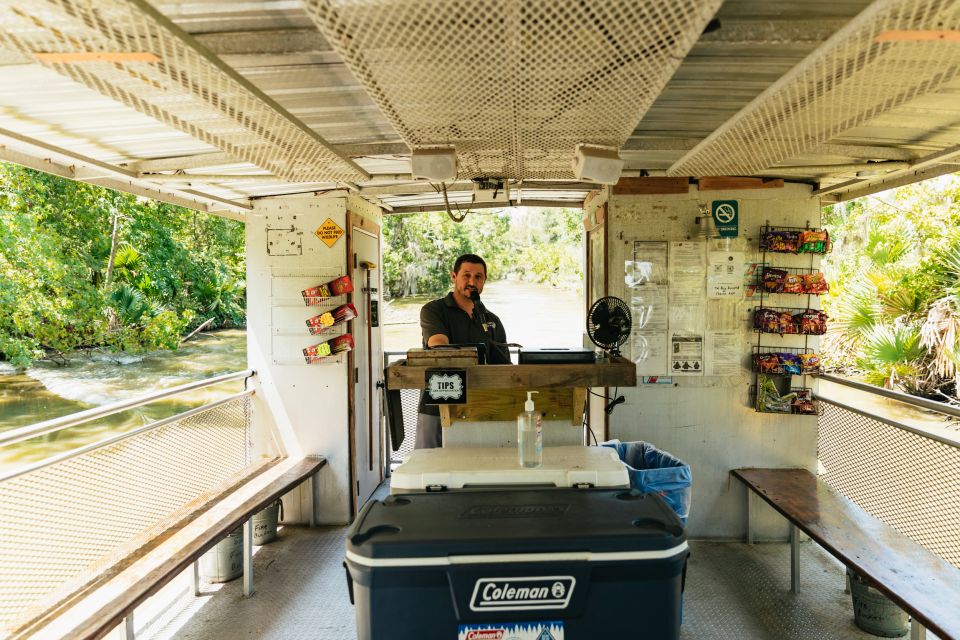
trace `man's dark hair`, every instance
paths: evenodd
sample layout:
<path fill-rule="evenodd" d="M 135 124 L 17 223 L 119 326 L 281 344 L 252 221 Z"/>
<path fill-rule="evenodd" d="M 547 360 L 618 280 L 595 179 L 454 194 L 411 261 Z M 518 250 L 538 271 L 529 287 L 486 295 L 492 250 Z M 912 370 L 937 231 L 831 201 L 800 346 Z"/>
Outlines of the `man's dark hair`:
<path fill-rule="evenodd" d="M 483 265 L 485 276 L 487 272 L 487 266 L 483 258 L 475 254 L 464 254 L 459 256 L 455 262 L 453 270 L 454 274 L 458 273 L 461 267 L 464 262 Z"/>

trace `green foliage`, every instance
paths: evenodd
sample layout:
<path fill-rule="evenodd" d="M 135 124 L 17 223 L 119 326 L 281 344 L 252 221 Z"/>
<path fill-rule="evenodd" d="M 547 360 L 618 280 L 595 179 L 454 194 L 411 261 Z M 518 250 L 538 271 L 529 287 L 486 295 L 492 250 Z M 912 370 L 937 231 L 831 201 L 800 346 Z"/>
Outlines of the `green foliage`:
<path fill-rule="evenodd" d="M 0 357 L 20 367 L 46 355 L 99 345 L 128 350 L 176 348 L 182 335 L 210 317 L 214 326 L 234 326 L 244 324 L 244 228 L 240 223 L 10 165 L 0 164 L 0 343 Z M 107 279 L 114 223 L 117 227 L 117 244 L 109 283 Z"/>
<path fill-rule="evenodd" d="M 489 210 L 469 213 L 463 223 L 455 223 L 444 213 L 385 216 L 383 225 L 384 285 L 388 296 L 441 295 L 450 289 L 450 271 L 456 258 L 465 252 L 481 255 L 488 264 L 488 279 L 516 278 L 562 286 L 581 283 L 582 275 L 580 256 L 582 233 L 581 211 L 574 209 L 521 208 L 510 214 L 504 211 Z"/>
<path fill-rule="evenodd" d="M 960 352 L 960 317 L 956 314 L 960 291 L 960 176 L 947 176 L 825 209 L 825 223 L 835 241 L 834 250 L 822 264 L 832 287 L 823 303 L 831 319 L 830 331 L 824 344 L 825 363 L 842 368 L 854 361 L 868 382 L 924 395 L 937 395 L 945 390 L 956 392 L 956 354 Z"/>

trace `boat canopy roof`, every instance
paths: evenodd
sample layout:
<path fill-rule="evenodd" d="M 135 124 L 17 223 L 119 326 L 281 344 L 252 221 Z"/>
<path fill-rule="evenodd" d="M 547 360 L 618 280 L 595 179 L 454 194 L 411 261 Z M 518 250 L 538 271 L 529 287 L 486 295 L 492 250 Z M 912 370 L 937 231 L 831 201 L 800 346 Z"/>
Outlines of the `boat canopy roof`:
<path fill-rule="evenodd" d="M 0 0 L 0 84 L 5 87 L 0 112 L 0 159 L 202 210 L 243 218 L 254 198 L 302 193 L 358 195 L 394 213 L 456 207 L 518 204 L 578 207 L 597 185 L 577 178 L 572 167 L 578 146 L 616 149 L 624 161 L 623 176 L 747 176 L 807 182 L 828 201 L 847 199 L 959 169 L 960 159 L 960 3 L 941 0 L 699 0 L 658 1 L 453 0 L 302 0 L 151 2 L 144 0 Z M 412 176 L 411 153 L 436 148 L 454 149 L 458 162 L 455 178 L 434 182 Z"/>

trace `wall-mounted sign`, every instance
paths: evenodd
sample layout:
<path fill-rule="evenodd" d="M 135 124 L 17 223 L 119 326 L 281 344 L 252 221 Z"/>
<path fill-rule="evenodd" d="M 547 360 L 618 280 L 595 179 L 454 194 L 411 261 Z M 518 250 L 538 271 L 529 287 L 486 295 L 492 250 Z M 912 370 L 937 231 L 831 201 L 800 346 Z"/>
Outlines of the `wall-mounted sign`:
<path fill-rule="evenodd" d="M 331 248 L 345 232 L 337 223 L 330 218 L 328 218 L 315 230 L 314 235 Z"/>
<path fill-rule="evenodd" d="M 425 404 L 465 404 L 467 400 L 467 378 L 465 369 L 446 369 L 432 368 L 426 370 L 424 392 L 426 396 Z"/>
<path fill-rule="evenodd" d="M 737 200 L 714 200 L 711 205 L 711 210 L 715 225 L 719 233 L 720 237 L 738 237 L 739 222 L 738 218 L 739 206 Z"/>

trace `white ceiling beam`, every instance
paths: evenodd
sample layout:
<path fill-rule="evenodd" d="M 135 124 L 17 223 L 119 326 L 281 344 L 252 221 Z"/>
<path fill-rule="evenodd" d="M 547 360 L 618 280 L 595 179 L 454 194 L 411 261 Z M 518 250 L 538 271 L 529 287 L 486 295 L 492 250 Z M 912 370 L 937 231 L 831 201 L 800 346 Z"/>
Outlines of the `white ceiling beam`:
<path fill-rule="evenodd" d="M 332 48 L 320 32 L 314 28 L 292 28 L 288 29 L 236 31 L 194 34 L 194 38 L 204 46 L 217 55 L 245 55 L 307 53 L 318 53 L 333 52 Z"/>
<path fill-rule="evenodd" d="M 461 204 L 455 209 L 461 214 L 478 209 L 490 209 L 495 208 L 504 209 L 517 206 L 532 207 L 539 207 L 580 208 L 583 204 L 582 200 L 575 201 L 571 200 L 525 200 L 521 202 L 516 199 L 509 202 L 484 202 L 468 204 Z M 395 206 L 391 212 L 391 215 L 438 212 L 446 211 L 445 206 L 442 202 L 437 204 L 409 206 Z"/>
<path fill-rule="evenodd" d="M 843 156 L 868 160 L 878 160 L 911 161 L 917 159 L 917 154 L 909 150 L 892 147 L 846 144 L 825 144 L 815 148 L 814 153 L 821 154 Z"/>
<path fill-rule="evenodd" d="M 889 172 L 909 169 L 911 164 L 907 162 L 890 161 L 886 162 L 851 163 L 827 165 L 805 165 L 774 167 L 766 171 L 761 171 L 756 175 L 767 176 L 819 176 L 842 175 L 868 171 Z"/>
<path fill-rule="evenodd" d="M 837 198 L 842 201 L 904 185 L 956 171 L 956 166 L 950 160 L 960 156 L 960 145 L 956 145 L 928 155 L 909 163 L 908 167 L 901 170 L 891 172 L 871 179 L 857 180 L 852 180 L 814 190 L 813 195 L 825 196 L 834 193 L 845 192 Z M 854 192 L 858 195 L 849 195 Z"/>
<path fill-rule="evenodd" d="M 893 178 L 885 177 L 878 181 L 857 181 L 861 186 L 857 188 L 850 187 L 847 191 L 841 193 L 837 192 L 822 197 L 823 202 L 843 202 L 875 194 L 881 192 L 949 174 L 960 172 L 960 167 L 950 164 L 938 166 Z"/>
<path fill-rule="evenodd" d="M 231 154 L 217 151 L 184 156 L 138 160 L 121 165 L 134 172 L 143 173 L 153 173 L 169 171 L 200 169 L 213 166 L 220 166 L 234 164 L 249 164 Z M 387 156 L 392 155 L 405 156 L 410 154 L 410 148 L 404 143 L 364 143 L 337 145 L 340 152 L 352 158 L 361 158 L 373 156 Z"/>
<path fill-rule="evenodd" d="M 131 162 L 123 165 L 134 173 L 149 173 L 167 171 L 185 170 L 233 164 L 244 164 L 245 162 L 228 153 L 218 151 L 185 156 L 151 159 Z"/>
<path fill-rule="evenodd" d="M 245 220 L 244 213 L 253 207 L 247 203 L 229 200 L 201 192 L 195 192 L 173 188 L 166 188 L 139 178 L 128 170 L 4 129 L 0 129 L 0 159 L 65 178 L 96 184 L 116 190 L 234 219 Z"/>
<path fill-rule="evenodd" d="M 702 35 L 698 41 L 698 45 L 720 45 L 739 46 L 762 45 L 817 44 L 823 42 L 843 26 L 848 20 L 830 18 L 820 19 L 777 20 L 760 19 L 754 20 L 720 20 L 720 28 Z"/>

